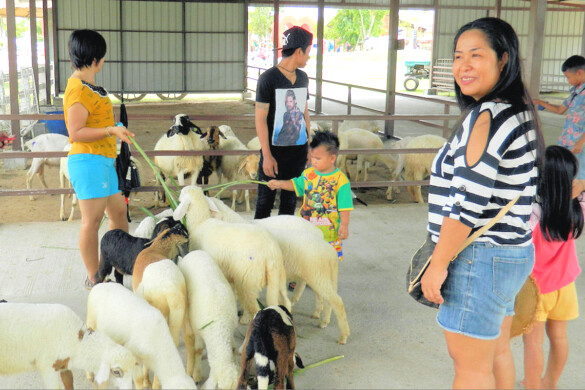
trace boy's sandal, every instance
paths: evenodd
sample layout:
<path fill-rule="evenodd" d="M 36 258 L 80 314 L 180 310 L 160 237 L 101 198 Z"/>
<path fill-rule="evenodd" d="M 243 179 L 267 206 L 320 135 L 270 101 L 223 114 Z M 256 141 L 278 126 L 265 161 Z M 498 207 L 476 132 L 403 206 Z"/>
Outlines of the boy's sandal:
<path fill-rule="evenodd" d="M 93 282 L 87 277 L 86 276 L 85 284 L 84 282 L 86 290 L 90 290 L 98 283 Z"/>

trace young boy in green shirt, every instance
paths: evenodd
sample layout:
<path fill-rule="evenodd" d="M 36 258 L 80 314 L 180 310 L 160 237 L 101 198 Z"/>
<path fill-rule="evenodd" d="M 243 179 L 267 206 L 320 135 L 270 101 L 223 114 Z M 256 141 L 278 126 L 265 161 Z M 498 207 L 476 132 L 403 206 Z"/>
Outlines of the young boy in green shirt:
<path fill-rule="evenodd" d="M 349 235 L 349 213 L 353 208 L 353 204 L 349 179 L 335 166 L 339 145 L 339 139 L 335 134 L 324 131 L 317 131 L 310 142 L 310 155 L 311 167 L 304 170 L 301 176 L 290 180 L 269 180 L 268 185 L 272 190 L 279 189 L 295 191 L 297 196 L 303 196 L 303 202 L 298 215 L 311 222 L 321 230 L 325 239 L 336 249 L 340 262 L 343 258 L 342 247 L 342 240 L 347 239 Z"/>

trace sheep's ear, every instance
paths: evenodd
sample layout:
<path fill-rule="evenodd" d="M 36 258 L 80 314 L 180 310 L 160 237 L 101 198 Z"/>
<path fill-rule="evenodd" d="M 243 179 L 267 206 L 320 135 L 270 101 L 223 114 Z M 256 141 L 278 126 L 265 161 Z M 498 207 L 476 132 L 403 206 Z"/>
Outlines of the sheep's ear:
<path fill-rule="evenodd" d="M 177 221 L 179 221 L 185 216 L 190 203 L 190 201 L 187 197 L 187 199 L 181 200 L 181 201 L 176 208 L 173 213 L 173 219 Z"/>
<path fill-rule="evenodd" d="M 98 371 L 96 375 L 95 376 L 94 380 L 97 385 L 100 386 L 108 381 L 110 373 L 110 368 L 108 364 L 104 362 L 102 362 Z"/>
<path fill-rule="evenodd" d="M 220 212 L 220 211 L 216 204 L 215 204 L 211 198 L 207 197 L 205 197 L 205 198 L 208 203 L 208 204 L 210 211 L 215 212 L 221 213 Z"/>
<path fill-rule="evenodd" d="M 167 138 L 168 138 L 172 137 L 175 133 L 174 126 L 170 128 L 169 129 L 166 134 Z"/>
<path fill-rule="evenodd" d="M 244 158 L 241 162 L 238 168 L 238 174 L 241 174 L 246 165 L 248 161 L 247 158 Z"/>

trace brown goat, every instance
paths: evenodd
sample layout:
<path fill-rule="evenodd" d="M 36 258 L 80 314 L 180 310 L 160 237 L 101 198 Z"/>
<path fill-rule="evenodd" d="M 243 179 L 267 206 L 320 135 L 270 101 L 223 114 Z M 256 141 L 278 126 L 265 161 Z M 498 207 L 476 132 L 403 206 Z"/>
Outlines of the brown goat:
<path fill-rule="evenodd" d="M 238 389 L 246 389 L 248 384 L 250 367 L 253 358 L 255 362 L 258 382 L 258 389 L 267 389 L 269 384 L 273 381 L 275 389 L 285 389 L 285 378 L 287 382 L 286 389 L 294 389 L 293 369 L 296 362 L 299 367 L 304 368 L 301 359 L 295 353 L 296 337 L 291 313 L 283 305 L 267 307 L 258 312 L 250 324 L 242 347 L 241 362 L 241 372 L 238 384 Z M 274 373 L 270 367 L 274 367 Z"/>
<path fill-rule="evenodd" d="M 210 155 L 208 156 L 203 156 L 203 167 L 199 174 L 197 180 L 197 184 L 203 184 L 208 185 L 209 177 L 214 171 L 218 171 L 221 165 L 222 156 L 218 155 Z M 220 137 L 226 139 L 225 135 L 221 131 L 217 126 L 210 126 L 205 134 L 207 139 L 207 145 L 210 150 L 218 150 L 220 142 Z M 220 179 L 221 173 L 217 172 Z"/>
<path fill-rule="evenodd" d="M 179 255 L 180 247 L 188 242 L 188 233 L 185 227 L 181 224 L 177 224 L 171 228 L 161 231 L 149 247 L 141 251 L 137 257 L 133 268 L 132 277 L 132 287 L 135 292 L 141 283 L 144 271 L 149 264 L 166 259 L 173 259 Z"/>

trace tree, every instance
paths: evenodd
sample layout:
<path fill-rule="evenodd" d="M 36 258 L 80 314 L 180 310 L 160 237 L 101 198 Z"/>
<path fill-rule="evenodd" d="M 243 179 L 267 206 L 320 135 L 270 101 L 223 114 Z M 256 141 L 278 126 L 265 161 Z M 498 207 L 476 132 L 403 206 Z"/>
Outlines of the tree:
<path fill-rule="evenodd" d="M 339 40 L 342 44 L 346 42 L 350 43 L 352 47 L 363 47 L 364 42 L 367 38 L 380 35 L 383 31 L 383 17 L 388 14 L 388 11 L 380 10 L 368 10 L 347 9 L 338 11 L 338 12 L 328 25 L 328 29 L 324 37 L 336 42 Z"/>
<path fill-rule="evenodd" d="M 273 12 L 271 7 L 256 7 L 253 11 L 249 13 L 249 33 L 258 35 L 259 39 L 266 41 L 270 40 L 270 34 L 274 21 Z"/>

